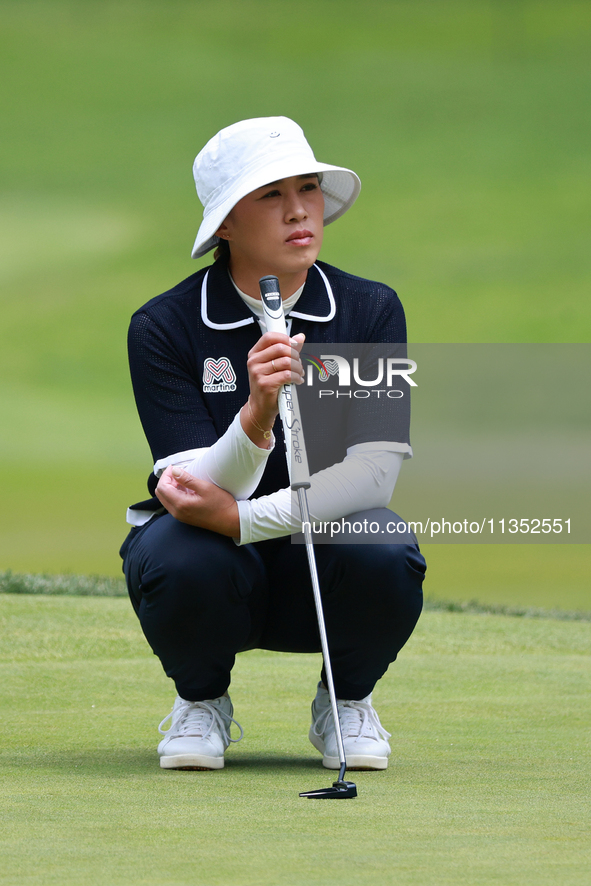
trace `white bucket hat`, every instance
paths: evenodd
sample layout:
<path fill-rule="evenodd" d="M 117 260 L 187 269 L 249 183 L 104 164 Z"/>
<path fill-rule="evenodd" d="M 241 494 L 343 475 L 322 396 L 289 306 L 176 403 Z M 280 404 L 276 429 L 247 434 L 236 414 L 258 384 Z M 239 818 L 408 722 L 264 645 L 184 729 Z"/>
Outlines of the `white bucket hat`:
<path fill-rule="evenodd" d="M 322 173 L 321 187 L 325 198 L 324 225 L 329 224 L 345 213 L 357 199 L 361 185 L 358 176 L 349 169 L 320 163 L 316 160 L 300 126 L 289 118 L 280 116 L 244 120 L 223 129 L 209 141 L 195 159 L 193 170 L 198 196 L 204 207 L 204 216 L 192 252 L 192 258 L 198 258 L 216 246 L 219 240 L 215 233 L 238 201 L 251 192 L 271 182 L 296 175 L 311 173 Z"/>

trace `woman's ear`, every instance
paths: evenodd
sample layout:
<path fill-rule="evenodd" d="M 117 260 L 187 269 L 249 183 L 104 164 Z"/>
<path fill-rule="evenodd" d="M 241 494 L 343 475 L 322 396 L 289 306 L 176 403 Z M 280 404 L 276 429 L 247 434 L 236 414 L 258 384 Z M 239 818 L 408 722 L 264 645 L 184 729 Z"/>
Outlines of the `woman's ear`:
<path fill-rule="evenodd" d="M 224 221 L 220 226 L 214 234 L 221 239 L 226 240 L 230 240 L 230 233 L 228 227 Z"/>

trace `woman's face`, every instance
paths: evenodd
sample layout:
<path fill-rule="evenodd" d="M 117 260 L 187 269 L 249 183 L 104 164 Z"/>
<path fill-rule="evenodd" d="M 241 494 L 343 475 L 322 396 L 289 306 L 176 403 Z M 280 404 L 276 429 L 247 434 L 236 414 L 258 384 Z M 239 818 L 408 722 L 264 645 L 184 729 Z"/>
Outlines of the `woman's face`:
<path fill-rule="evenodd" d="M 274 274 L 278 276 L 301 273 L 313 265 L 321 248 L 323 236 L 324 199 L 316 173 L 285 178 L 257 189 L 240 200 L 232 210 L 216 234 L 229 241 L 231 254 L 231 265 L 246 267 L 262 274 Z"/>

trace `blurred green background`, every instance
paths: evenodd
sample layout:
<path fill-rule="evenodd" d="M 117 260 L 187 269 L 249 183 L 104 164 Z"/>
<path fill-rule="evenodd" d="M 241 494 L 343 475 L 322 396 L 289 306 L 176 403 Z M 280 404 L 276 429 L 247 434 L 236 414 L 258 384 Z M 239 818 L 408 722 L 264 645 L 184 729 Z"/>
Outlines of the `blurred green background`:
<path fill-rule="evenodd" d="M 119 574 L 117 549 L 126 532 L 124 515 L 127 504 L 142 497 L 151 459 L 136 415 L 127 372 L 124 340 L 131 311 L 200 267 L 188 257 L 202 213 L 192 184 L 191 163 L 198 150 L 220 127 L 249 116 L 285 114 L 300 122 L 320 159 L 355 168 L 364 185 L 356 208 L 327 231 L 322 258 L 354 273 L 387 282 L 401 294 L 413 342 L 587 342 L 591 328 L 589 222 L 591 118 L 591 6 L 588 2 L 368 0 L 362 4 L 342 0 L 226 2 L 123 0 L 1 0 L 0 270 L 2 313 L 0 326 L 1 476 L 0 570 Z M 429 546 L 429 595 L 588 609 L 589 546 L 440 546 Z"/>

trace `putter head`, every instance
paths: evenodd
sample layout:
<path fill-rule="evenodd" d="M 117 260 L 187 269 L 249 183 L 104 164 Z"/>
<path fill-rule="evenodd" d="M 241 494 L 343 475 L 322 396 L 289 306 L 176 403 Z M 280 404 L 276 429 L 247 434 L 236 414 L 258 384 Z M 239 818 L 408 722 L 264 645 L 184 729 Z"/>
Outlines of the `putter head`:
<path fill-rule="evenodd" d="M 300 792 L 299 796 L 311 799 L 344 799 L 357 797 L 357 789 L 355 783 L 347 781 L 340 780 L 334 782 L 332 787 L 305 792 Z"/>

